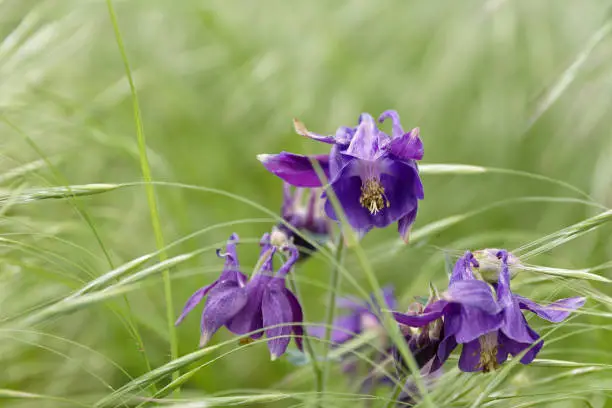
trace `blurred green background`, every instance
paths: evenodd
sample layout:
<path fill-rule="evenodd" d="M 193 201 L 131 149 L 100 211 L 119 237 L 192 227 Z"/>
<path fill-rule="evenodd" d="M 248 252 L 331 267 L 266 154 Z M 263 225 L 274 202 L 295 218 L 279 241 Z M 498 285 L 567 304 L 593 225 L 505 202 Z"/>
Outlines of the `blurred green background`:
<path fill-rule="evenodd" d="M 113 2 L 138 92 L 153 179 L 222 189 L 277 211 L 281 202 L 281 182 L 265 171 L 254 156 L 283 150 L 314 153 L 326 148 L 293 133 L 291 118 L 298 117 L 314 132 L 332 134 L 339 125 L 355 125 L 359 113 L 397 109 L 406 128 L 419 126 L 425 146 L 425 163 L 460 163 L 536 173 L 570 183 L 587 192 L 600 206 L 612 206 L 612 47 L 608 0 L 310 1 L 121 0 Z M 169 339 L 161 274 L 155 274 L 127 295 L 131 309 L 119 298 L 23 327 L 19 318 L 58 300 L 121 264 L 156 250 L 145 191 L 142 185 L 70 200 L 11 203 L 26 188 L 99 183 L 138 182 L 142 180 L 130 90 L 105 1 L 95 0 L 0 0 L 0 183 L 4 199 L 0 216 L 0 389 L 67 397 L 90 405 L 127 381 L 146 372 L 143 352 L 154 368 L 169 361 Z M 514 248 L 598 213 L 599 208 L 578 202 L 510 201 L 415 242 L 389 257 L 385 249 L 398 245 L 395 228 L 374 231 L 363 240 L 381 284 L 393 283 L 402 297 L 426 294 L 429 279 L 445 285 L 445 256 L 483 247 Z M 580 197 L 576 192 L 545 181 L 510 175 L 488 174 L 424 175 L 425 195 L 414 229 L 453 215 L 464 214 L 500 201 L 523 197 Z M 270 217 L 250 205 L 224 196 L 172 186 L 155 187 L 166 244 L 221 222 Z M 257 239 L 274 224 L 272 220 L 215 228 L 169 249 L 171 257 L 210 246 L 210 250 L 171 270 L 175 315 L 193 290 L 211 281 L 222 265 L 213 252 L 235 230 L 245 241 L 239 252 L 247 271 L 256 263 Z M 182 395 L 194 397 L 231 390 L 273 388 L 295 369 L 286 359 L 271 363 L 265 345 L 256 345 L 217 360 L 190 379 Z M 546 347 L 539 357 L 612 364 L 609 333 L 594 326 L 609 324 L 605 317 L 580 316 L 576 321 L 595 328 Z M 603 227 L 528 262 L 579 270 L 612 259 L 611 227 Z M 297 271 L 308 321 L 323 319 L 329 265 L 319 257 Z M 578 383 L 567 376 L 550 385 L 551 389 L 594 387 L 583 395 L 594 406 L 603 407 L 612 381 L 601 371 Z M 180 355 L 196 350 L 199 336 L 199 309 L 178 328 Z M 567 285 L 552 279 L 543 284 L 522 286 L 522 293 L 543 301 Z M 567 369 L 520 368 L 508 389 Z M 63 402 L 0 397 L 0 406 L 65 406 Z M 143 338 L 144 350 L 134 341 L 122 317 L 129 316 Z M 347 262 L 356 279 L 369 289 L 358 266 L 350 256 Z M 333 390 L 348 390 L 344 378 L 334 375 Z M 91 220 L 110 259 L 106 258 L 87 219 Z M 549 406 L 586 406 L 570 399 Z M 585 284 L 611 296 L 609 286 Z M 288 390 L 311 390 L 309 380 Z M 213 342 L 230 339 L 226 331 L 219 332 Z M 346 283 L 341 293 L 356 293 Z M 598 273 L 612 278 L 609 268 Z"/>

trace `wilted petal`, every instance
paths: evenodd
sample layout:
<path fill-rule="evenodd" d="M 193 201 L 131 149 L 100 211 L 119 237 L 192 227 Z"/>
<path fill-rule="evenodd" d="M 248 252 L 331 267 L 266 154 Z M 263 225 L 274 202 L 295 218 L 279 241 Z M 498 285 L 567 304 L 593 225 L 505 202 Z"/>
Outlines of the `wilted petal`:
<path fill-rule="evenodd" d="M 521 309 L 527 309 L 546 320 L 557 323 L 566 319 L 571 312 L 583 306 L 586 300 L 584 297 L 575 297 L 558 300 L 550 304 L 544 306 L 536 303 L 531 300 L 515 294 L 514 297 L 518 302 Z"/>
<path fill-rule="evenodd" d="M 193 294 L 191 296 L 187 301 L 183 309 L 181 314 L 177 320 L 176 319 L 175 325 L 179 325 L 184 319 L 187 315 L 189 313 L 195 308 L 214 286 L 219 282 L 217 281 L 212 284 L 199 289 Z"/>
<path fill-rule="evenodd" d="M 292 331 L 292 326 L 285 324 L 293 321 L 292 307 L 291 302 L 287 297 L 283 290 L 274 286 L 266 288 L 262 300 L 263 325 L 267 328 L 266 332 L 268 347 L 270 351 L 272 360 L 274 360 L 280 356 L 285 352 L 290 341 L 290 335 Z"/>
<path fill-rule="evenodd" d="M 379 152 L 378 137 L 378 130 L 375 122 L 371 115 L 363 113 L 360 117 L 360 123 L 348 147 L 344 153 L 362 160 L 370 161 L 375 160 Z"/>
<path fill-rule="evenodd" d="M 419 128 L 414 128 L 409 132 L 402 135 L 401 137 L 395 138 L 390 142 L 387 148 L 390 153 L 396 157 L 403 160 L 422 160 L 424 153 L 424 148 L 421 140 L 419 137 Z"/>
<path fill-rule="evenodd" d="M 473 372 L 482 370 L 482 367 L 479 367 L 480 361 L 481 348 L 480 343 L 478 339 L 465 343 L 463 346 L 459 361 L 459 367 L 461 371 L 466 372 Z"/>
<path fill-rule="evenodd" d="M 294 119 L 293 122 L 296 133 L 301 135 L 323 143 L 334 144 L 335 140 L 333 136 L 325 136 L 309 131 L 306 127 L 300 120 Z"/>
<path fill-rule="evenodd" d="M 449 287 L 447 292 L 449 297 L 446 299 L 467 307 L 474 307 L 479 309 L 486 313 L 494 315 L 498 313 L 502 310 L 495 297 L 491 286 L 485 282 L 473 279 L 475 280 L 461 280 L 453 282 Z"/>
<path fill-rule="evenodd" d="M 240 312 L 247 302 L 247 294 L 244 288 L 239 287 L 236 282 L 228 281 L 224 281 L 215 286 L 209 293 L 202 316 L 201 325 L 201 333 L 200 347 L 204 346 L 209 340 L 215 332 L 229 320 Z"/>
<path fill-rule="evenodd" d="M 257 156 L 267 170 L 274 174 L 283 180 L 296 187 L 321 187 L 326 180 L 321 181 L 311 161 L 312 160 L 316 161 L 321 167 L 327 179 L 330 179 L 329 166 L 329 155 L 317 155 L 309 156 L 294 154 L 286 152 L 282 152 L 279 154 L 261 154 Z"/>

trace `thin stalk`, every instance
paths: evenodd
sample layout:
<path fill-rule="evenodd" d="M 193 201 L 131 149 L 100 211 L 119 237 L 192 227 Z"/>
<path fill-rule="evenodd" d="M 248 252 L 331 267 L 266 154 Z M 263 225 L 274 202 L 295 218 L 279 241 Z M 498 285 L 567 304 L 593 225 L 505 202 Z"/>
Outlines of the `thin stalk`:
<path fill-rule="evenodd" d="M 111 0 L 107 0 L 107 5 L 109 14 L 114 31 L 116 40 L 123 62 L 132 97 L 133 112 L 136 128 L 136 134 L 137 138 L 141 169 L 143 176 L 152 225 L 159 254 L 160 262 L 165 262 L 167 258 L 158 210 L 147 152 L 145 136 L 140 111 L 138 98 L 136 88 L 132 77 L 130 65 L 120 31 L 115 11 Z M 170 352 L 171 360 L 176 360 L 178 357 L 178 341 L 174 324 L 175 315 L 173 306 L 170 273 L 168 269 L 162 272 L 168 329 L 170 341 Z M 174 381 L 180 376 L 179 370 L 175 370 L 172 375 Z M 178 386 L 174 393 L 178 396 L 180 392 L 180 388 Z"/>
<path fill-rule="evenodd" d="M 306 351 L 309 356 L 315 380 L 315 390 L 317 393 L 317 398 L 319 398 L 318 394 L 323 392 L 323 373 L 318 363 L 317 356 L 309 336 L 303 336 L 303 342 L 305 346 Z M 303 299 L 300 293 L 299 288 L 296 281 L 292 277 L 288 279 L 292 290 L 298 299 Z M 306 322 L 307 319 L 305 314 L 303 317 Z"/>
<path fill-rule="evenodd" d="M 388 402 L 386 405 L 386 408 L 393 408 L 395 407 L 400 394 L 402 390 L 402 387 L 398 383 L 394 388 L 394 389 Z"/>
<path fill-rule="evenodd" d="M 323 389 L 320 391 L 324 391 L 324 387 L 328 380 L 330 363 L 327 357 L 332 344 L 331 339 L 333 322 L 335 317 L 337 294 L 340 282 L 340 267 L 342 264 L 344 253 L 344 240 L 342 234 L 339 233 L 335 247 L 335 252 L 334 257 L 335 261 L 331 271 L 330 282 L 330 287 L 328 295 L 327 310 L 325 322 L 324 348 L 323 355 Z"/>

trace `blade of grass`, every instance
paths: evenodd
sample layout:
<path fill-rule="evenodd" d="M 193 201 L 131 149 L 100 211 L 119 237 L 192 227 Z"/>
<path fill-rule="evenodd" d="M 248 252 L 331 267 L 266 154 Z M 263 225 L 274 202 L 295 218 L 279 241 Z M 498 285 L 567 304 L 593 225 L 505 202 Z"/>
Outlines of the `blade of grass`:
<path fill-rule="evenodd" d="M 150 215 L 155 237 L 157 248 L 160 252 L 159 257 L 161 263 L 167 260 L 167 253 L 161 249 L 165 247 L 158 211 L 154 187 L 151 183 L 152 177 L 147 154 L 146 142 L 141 117 L 139 103 L 136 88 L 132 76 L 129 62 L 120 31 L 115 11 L 111 0 L 106 0 L 107 7 L 115 35 L 116 40 L 123 62 L 132 97 L 133 112 L 136 128 L 136 132 L 139 150 L 141 169 L 145 183 L 145 189 L 150 211 Z M 167 323 L 170 341 L 170 356 L 171 360 L 178 358 L 178 340 L 174 323 L 175 316 L 172 295 L 170 273 L 169 269 L 162 272 Z M 178 371 L 173 374 L 173 379 L 177 379 L 180 374 Z M 180 389 L 176 388 L 176 395 L 180 395 Z"/>

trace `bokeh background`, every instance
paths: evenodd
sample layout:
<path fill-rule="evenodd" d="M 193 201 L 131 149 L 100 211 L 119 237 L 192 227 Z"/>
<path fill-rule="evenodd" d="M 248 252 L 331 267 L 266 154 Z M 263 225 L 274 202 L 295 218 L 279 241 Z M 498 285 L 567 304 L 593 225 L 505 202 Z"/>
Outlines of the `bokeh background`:
<path fill-rule="evenodd" d="M 363 240 L 381 284 L 394 284 L 405 308 L 412 295 L 426 295 L 430 279 L 444 287 L 446 262 L 467 249 L 486 247 L 515 248 L 591 216 L 612 204 L 612 39 L 608 0 L 322 1 L 121 0 L 113 2 L 138 93 L 149 159 L 154 180 L 226 190 L 277 212 L 281 202 L 281 182 L 265 171 L 254 156 L 284 150 L 309 153 L 324 152 L 324 147 L 293 133 L 291 118 L 298 117 L 313 131 L 332 134 L 338 126 L 355 124 L 359 113 L 397 109 L 405 128 L 419 126 L 425 146 L 425 163 L 458 163 L 528 172 L 567 182 L 586 192 L 594 204 L 565 186 L 518 175 L 493 173 L 423 175 L 426 194 L 414 230 L 454 215 L 474 215 L 398 249 L 395 228 L 374 231 Z M 131 95 L 106 3 L 98 0 L 5 0 L 0 3 L 0 180 L 3 197 L 0 218 L 0 389 L 65 397 L 90 405 L 146 370 L 143 353 L 154 368 L 169 361 L 169 339 L 161 274 L 154 274 L 128 293 L 129 306 L 119 297 L 25 326 L 19 321 L 118 266 L 156 249 L 144 186 L 137 185 L 87 197 L 19 203 L 18 195 L 30 188 L 97 183 L 128 183 L 142 181 Z M 212 280 L 222 265 L 213 252 L 235 230 L 245 241 L 239 252 L 247 270 L 256 263 L 257 239 L 275 223 L 269 216 L 243 201 L 176 186 L 155 186 L 164 238 L 167 244 L 220 223 L 258 219 L 209 229 L 167 250 L 170 256 L 210 248 L 171 270 L 174 314 L 194 290 Z M 283 389 L 283 380 L 298 368 L 286 359 L 271 363 L 264 344 L 236 351 L 199 370 L 185 385 L 183 398 L 241 389 Z M 540 357 L 612 365 L 612 352 L 606 317 L 580 316 L 574 320 L 593 329 L 559 341 L 543 351 Z M 612 258 L 611 229 L 605 226 L 528 261 L 535 264 L 575 269 L 597 266 Z M 317 257 L 296 272 L 309 322 L 323 319 L 329 264 Z M 540 389 L 544 396 L 568 386 L 595 407 L 604 407 L 612 382 L 605 370 L 572 378 L 569 374 Z M 611 296 L 610 287 L 602 283 L 569 283 L 552 279 L 522 286 L 523 292 L 539 300 L 575 293 L 571 285 L 589 287 Z M 511 392 L 544 377 L 569 373 L 570 368 L 519 368 L 503 386 Z M 197 311 L 178 328 L 180 355 L 196 350 L 199 336 Z M 64 402 L 3 393 L 0 407 L 69 406 Z M 368 288 L 359 265 L 349 255 L 347 262 L 356 280 Z M 546 401 L 537 406 L 587 406 L 583 400 Z M 142 337 L 144 351 L 134 340 L 125 321 L 130 319 Z M 341 375 L 333 376 L 333 390 L 352 389 Z M 284 388 L 293 391 L 311 389 L 307 380 Z M 587 306 L 605 312 L 607 308 L 592 300 Z M 356 293 L 349 284 L 342 285 L 342 294 Z M 577 330 L 568 327 L 555 333 L 556 337 Z M 222 330 L 213 342 L 231 338 Z M 597 272 L 612 279 L 609 268 Z"/>

